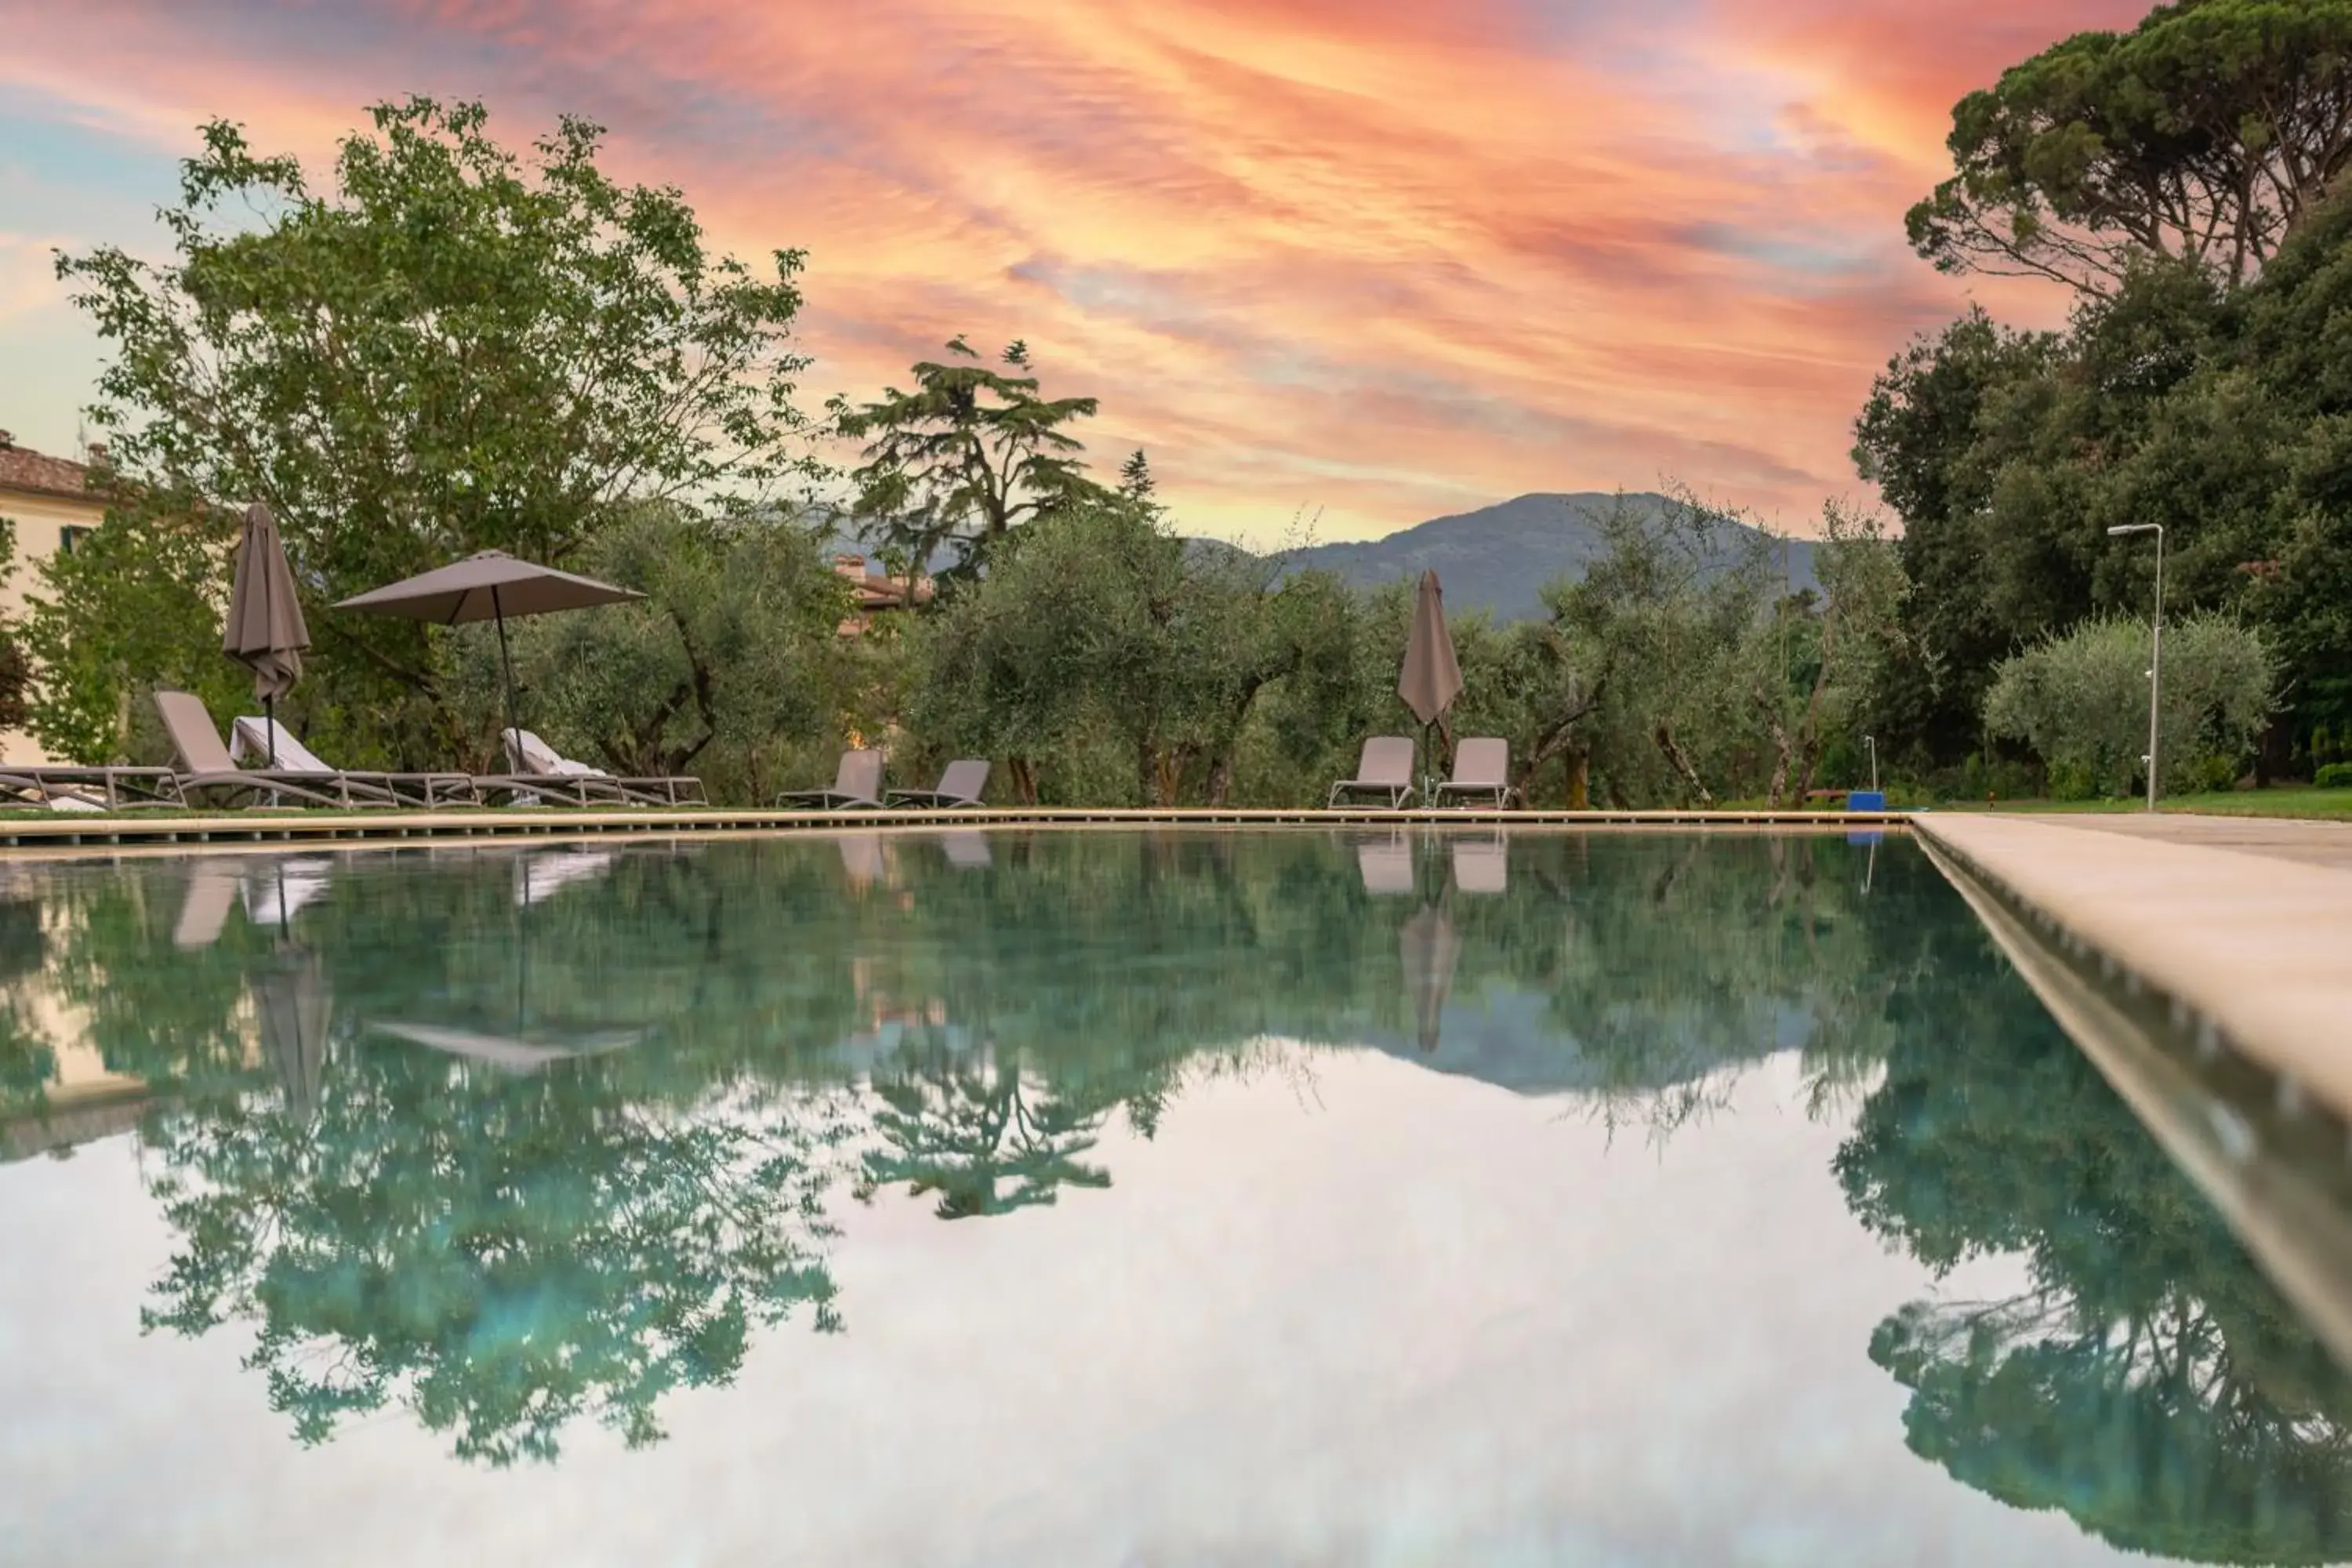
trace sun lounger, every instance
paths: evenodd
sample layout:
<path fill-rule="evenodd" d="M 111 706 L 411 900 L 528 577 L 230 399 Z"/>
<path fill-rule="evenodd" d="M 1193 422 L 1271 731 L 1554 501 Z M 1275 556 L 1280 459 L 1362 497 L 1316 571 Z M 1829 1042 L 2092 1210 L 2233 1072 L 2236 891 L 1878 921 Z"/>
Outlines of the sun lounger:
<path fill-rule="evenodd" d="M 1391 808 L 1402 807 L 1415 794 L 1412 780 L 1414 752 L 1412 740 L 1405 737 L 1371 737 L 1364 741 L 1357 777 L 1334 784 L 1327 800 L 1327 808 L 1338 805 L 1344 795 L 1376 795 L 1384 796 Z"/>
<path fill-rule="evenodd" d="M 525 908 L 546 900 L 562 887 L 575 881 L 593 879 L 608 870 L 615 858 L 613 850 L 566 848 L 523 856 L 516 861 L 516 904 Z"/>
<path fill-rule="evenodd" d="M 46 805 L 58 810 L 100 810 L 130 807 L 181 805 L 174 770 L 160 767 L 141 767 L 0 764 L 0 805 Z"/>
<path fill-rule="evenodd" d="M 950 762 L 934 790 L 890 790 L 886 800 L 889 805 L 919 806 L 934 809 L 980 807 L 992 764 L 985 759 L 965 759 Z"/>
<path fill-rule="evenodd" d="M 976 828 L 943 833 L 938 837 L 948 863 L 958 869 L 987 868 L 992 865 L 992 855 L 986 832 Z"/>
<path fill-rule="evenodd" d="M 241 795 L 248 805 L 265 795 L 273 805 L 289 797 L 327 806 L 397 806 L 403 802 L 385 787 L 333 770 L 320 771 L 243 769 L 236 764 L 201 700 L 189 693 L 158 689 L 154 694 L 155 704 L 184 767 L 175 773 L 174 785 L 184 799 L 192 792 L 223 792 L 234 805 Z"/>
<path fill-rule="evenodd" d="M 687 775 L 621 776 L 563 757 L 533 732 L 509 729 L 500 732 L 512 773 L 480 783 L 515 794 L 558 792 L 575 804 L 621 804 L 670 806 L 707 803 L 700 779 Z"/>
<path fill-rule="evenodd" d="M 858 807 L 879 808 L 881 805 L 884 757 L 877 750 L 854 750 L 842 754 L 834 784 L 828 789 L 785 793 L 778 797 L 778 805 L 806 804 L 827 809 Z"/>
<path fill-rule="evenodd" d="M 1454 776 L 1434 785 L 1431 804 L 1465 803 L 1482 796 L 1498 810 L 1507 804 L 1508 744 L 1506 740 L 1495 738 L 1472 738 L 1462 740 L 1457 747 Z"/>
<path fill-rule="evenodd" d="M 272 724 L 263 717 L 246 715 L 232 721 L 229 748 L 230 761 L 241 766 L 250 759 L 264 759 L 270 767 L 299 773 L 338 774 L 389 792 L 402 804 L 423 807 L 479 803 L 479 794 L 471 778 L 461 773 L 392 773 L 369 770 L 351 771 L 333 768 L 310 752 L 281 724 Z"/>

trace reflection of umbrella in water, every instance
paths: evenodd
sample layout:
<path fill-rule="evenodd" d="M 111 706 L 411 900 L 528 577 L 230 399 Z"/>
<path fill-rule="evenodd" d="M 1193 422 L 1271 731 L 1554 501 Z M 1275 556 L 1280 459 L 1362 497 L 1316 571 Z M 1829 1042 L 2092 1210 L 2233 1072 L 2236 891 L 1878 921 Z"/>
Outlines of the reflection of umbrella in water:
<path fill-rule="evenodd" d="M 1406 987 L 1413 1002 L 1420 1046 L 1423 1051 L 1433 1051 L 1438 1044 L 1442 1013 L 1451 988 L 1463 943 L 1442 899 L 1438 904 L 1426 905 L 1403 925 L 1400 934 L 1400 954 Z"/>
<path fill-rule="evenodd" d="M 316 1112 L 324 1067 L 326 1040 L 331 1005 L 331 990 L 318 954 L 305 952 L 249 981 L 263 1052 L 286 1089 L 289 1109 L 306 1121 Z"/>
<path fill-rule="evenodd" d="M 606 871 L 616 857 L 613 850 L 571 848 L 523 856 L 516 870 L 517 968 L 512 1031 L 507 1035 L 466 1026 L 397 1019 L 371 1019 L 369 1028 L 408 1042 L 514 1072 L 530 1072 L 556 1062 L 622 1049 L 640 1042 L 646 1029 L 598 1029 L 571 1033 L 533 1026 L 528 1002 L 530 946 L 520 911 L 543 900 L 559 887 Z"/>

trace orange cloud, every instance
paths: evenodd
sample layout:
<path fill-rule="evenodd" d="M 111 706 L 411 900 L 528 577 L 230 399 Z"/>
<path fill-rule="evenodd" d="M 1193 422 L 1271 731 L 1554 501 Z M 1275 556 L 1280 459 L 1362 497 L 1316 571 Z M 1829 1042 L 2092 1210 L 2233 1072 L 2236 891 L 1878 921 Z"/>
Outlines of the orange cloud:
<path fill-rule="evenodd" d="M 1097 456 L 1146 447 L 1187 526 L 1265 541 L 1300 506 L 1322 506 L 1326 538 L 1374 532 L 1528 489 L 1650 486 L 1664 473 L 1801 526 L 1825 494 L 1853 491 L 1848 425 L 1876 367 L 1962 298 L 1903 247 L 1901 213 L 1937 176 L 1948 104 L 2006 64 L 2080 26 L 2127 25 L 2137 7 L 2099 0 L 868 0 L 857 5 L 743 5 L 725 0 L 365 0 L 296 12 L 220 0 L 105 0 L 16 22 L 0 79 L 174 152 L 201 118 L 241 118 L 260 142 L 320 155 L 365 100 L 417 90 L 488 100 L 499 131 L 520 141 L 564 110 L 609 123 L 623 172 L 683 186 L 717 239 L 738 251 L 807 247 L 812 392 L 868 394 L 955 332 L 1031 342 L 1053 389 L 1100 394 Z M 2061 302 L 2017 289 L 1990 291 L 2002 309 L 2048 319 Z"/>

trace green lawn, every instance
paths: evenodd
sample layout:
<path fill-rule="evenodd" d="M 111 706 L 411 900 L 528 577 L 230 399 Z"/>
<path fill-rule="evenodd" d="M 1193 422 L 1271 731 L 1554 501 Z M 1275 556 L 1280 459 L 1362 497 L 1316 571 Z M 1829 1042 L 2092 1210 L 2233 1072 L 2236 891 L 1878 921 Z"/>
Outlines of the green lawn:
<path fill-rule="evenodd" d="M 2214 815 L 2352 819 L 2352 788 L 2322 789 L 2302 786 L 2194 795 L 2158 799 L 2161 811 Z M 2074 802 L 2039 800 L 1997 801 L 1995 810 L 2052 813 L 2143 811 L 2145 803 L 2136 799 Z M 1970 809 L 1966 802 L 1951 802 L 1944 809 Z"/>

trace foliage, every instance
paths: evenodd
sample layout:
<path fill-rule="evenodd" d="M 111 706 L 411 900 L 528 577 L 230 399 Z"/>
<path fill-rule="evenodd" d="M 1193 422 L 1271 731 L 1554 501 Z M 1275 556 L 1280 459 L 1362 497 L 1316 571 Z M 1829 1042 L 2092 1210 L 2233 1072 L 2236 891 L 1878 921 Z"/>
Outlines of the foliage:
<path fill-rule="evenodd" d="M 2321 765 L 2315 773 L 2314 784 L 2321 788 L 2335 788 L 2352 787 L 2352 763 L 2332 763 Z"/>
<path fill-rule="evenodd" d="M 1909 1392 L 1904 1426 L 1909 1447 L 1960 1480 L 2013 1507 L 2063 1510 L 2084 1529 L 2126 1550 L 2210 1563 L 2337 1562 L 2352 1544 L 2352 1383 L 2240 1247 L 2224 1223 L 2021 984 L 2004 983 L 1990 938 L 1976 932 L 1973 952 L 1948 947 L 1906 1003 L 1879 1082 L 1834 1159 L 1850 1206 L 1868 1228 L 1941 1276 L 1973 1258 L 2015 1258 L 2024 1287 L 1990 1302 L 1941 1296 L 1899 1308 L 1873 1334 L 1869 1353 Z"/>
<path fill-rule="evenodd" d="M 103 725 L 137 677 L 195 664 L 198 644 L 159 646 L 192 628 L 144 613 L 158 596 L 175 608 L 215 602 L 228 575 L 209 523 L 183 522 L 211 506 L 267 500 L 280 521 L 318 643 L 292 703 L 294 719 L 350 766 L 386 757 L 445 766 L 449 732 L 425 628 L 411 623 L 320 614 L 331 601 L 487 547 L 562 563 L 626 505 L 660 499 L 690 508 L 730 489 L 760 490 L 805 468 L 791 378 L 803 364 L 787 338 L 800 304 L 797 252 L 777 251 L 762 273 L 711 252 L 679 192 L 617 184 L 598 166 L 600 128 L 566 118 L 523 159 L 491 140 L 482 107 L 415 98 L 372 110 L 373 127 L 340 143 L 331 193 L 319 191 L 293 157 L 257 155 L 237 126 L 215 121 L 183 168 L 180 201 L 162 213 L 173 258 L 157 266 L 113 246 L 60 258 L 59 271 L 112 352 L 91 417 L 108 434 L 124 499 L 111 542 L 58 563 L 42 660 L 54 690 L 36 721 L 68 752 L 97 755 L 116 742 Z"/>
<path fill-rule="evenodd" d="M 1987 726 L 1995 733 L 2025 741 L 2053 769 L 2078 772 L 2104 794 L 2124 795 L 2146 774 L 2148 628 L 2122 618 L 2102 618 L 2029 649 L 2000 666 L 1985 708 Z M 2273 707 L 2274 662 L 2258 634 L 2225 617 L 2202 615 L 2168 627 L 2164 640 L 2158 727 L 2167 789 L 2186 790 L 2210 784 L 2203 775 L 2206 758 L 2242 758 Z"/>
<path fill-rule="evenodd" d="M 2131 33 L 2078 33 L 2004 72 L 1996 87 L 1970 93 L 1955 108 L 1949 146 L 1957 173 L 1908 214 L 1909 237 L 1919 252 L 1945 269 L 2045 276 L 2093 292 L 2118 288 L 2140 258 L 2151 255 L 2188 261 L 2234 285 L 2260 267 L 2352 160 L 2352 5 L 2338 0 L 2186 0 L 2156 8 Z"/>
<path fill-rule="evenodd" d="M 1132 801 L 1170 805 L 1189 795 L 1222 803 L 1230 795 L 1240 736 L 1267 685 L 1307 664 L 1314 637 L 1328 630 L 1328 584 L 1318 580 L 1276 586 L 1270 569 L 1238 552 L 1178 539 L 1149 504 L 1119 496 L 1049 513 L 1005 542 L 984 579 L 954 599 L 925 631 L 926 677 L 910 701 L 911 727 L 944 751 L 1005 756 L 1023 798 L 1035 798 L 1041 761 L 1100 737 L 1124 757 Z"/>
<path fill-rule="evenodd" d="M 16 625 L 0 617 L 0 730 L 21 729 L 26 721 L 33 668 L 24 651 Z M 0 516 L 0 583 L 6 583 L 16 570 L 15 525 L 13 520 Z"/>
<path fill-rule="evenodd" d="M 24 642 L 41 673 L 30 704 L 30 724 L 47 749 L 79 763 L 170 763 L 170 748 L 151 718 L 150 694 L 158 688 L 193 691 L 217 713 L 241 712 L 253 702 L 250 673 L 222 657 L 221 631 L 231 578 L 222 565 L 234 547 L 236 529 L 225 512 L 197 507 L 176 514 L 110 509 L 102 525 L 82 536 L 73 552 L 56 552 L 40 564 L 39 592 L 28 597 Z"/>
<path fill-rule="evenodd" d="M 824 557 L 815 531 L 792 519 L 763 516 L 709 521 L 667 503 L 634 508 L 591 537 L 582 552 L 581 567 L 593 575 L 635 584 L 648 596 L 641 603 L 518 623 L 510 629 L 517 681 L 527 695 L 525 718 L 564 753 L 635 776 L 699 773 L 719 798 L 771 799 L 833 728 L 832 700 L 848 656 L 835 629 L 851 607 L 846 586 Z M 453 705 L 473 720 L 474 750 L 488 760 L 503 722 L 497 647 L 491 627 L 475 626 L 453 641 Z"/>
<path fill-rule="evenodd" d="M 856 407 L 837 397 L 830 405 L 841 437 L 864 443 L 853 510 L 877 544 L 921 571 L 945 551 L 960 570 L 976 568 L 983 553 L 1019 523 L 1081 503 L 1100 502 L 1108 492 L 1084 475 L 1080 443 L 1066 426 L 1097 411 L 1095 397 L 1042 398 L 1032 367 L 1027 345 L 1016 339 L 1000 355 L 1005 370 L 992 369 L 959 335 L 946 345 L 953 359 L 914 365 L 915 391 L 887 388 L 879 401 Z M 1139 502 L 1150 493 L 1149 473 L 1139 452 L 1129 463 L 1128 484 Z"/>

